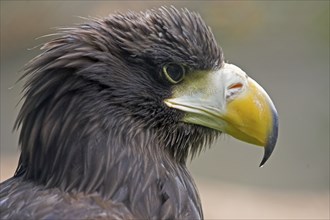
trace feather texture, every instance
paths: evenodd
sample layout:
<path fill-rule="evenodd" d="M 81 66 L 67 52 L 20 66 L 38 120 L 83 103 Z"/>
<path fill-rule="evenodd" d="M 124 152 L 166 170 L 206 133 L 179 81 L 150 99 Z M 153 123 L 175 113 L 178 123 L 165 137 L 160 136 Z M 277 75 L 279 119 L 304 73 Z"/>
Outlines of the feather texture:
<path fill-rule="evenodd" d="M 24 92 L 25 100 L 14 127 L 21 129 L 19 142 L 21 153 L 17 170 L 13 178 L 1 183 L 0 194 L 1 219 L 68 219 L 72 218 L 85 219 L 127 219 L 138 218 L 161 219 L 194 219 L 203 217 L 200 200 L 194 183 L 185 165 L 189 152 L 193 157 L 205 146 L 209 145 L 218 134 L 210 129 L 181 122 L 182 112 L 167 108 L 162 101 L 171 95 L 172 86 L 159 74 L 163 65 L 169 62 L 183 63 L 190 70 L 203 70 L 220 68 L 223 62 L 222 50 L 217 45 L 211 30 L 205 24 L 199 15 L 184 9 L 179 11 L 173 7 L 165 7 L 138 13 L 115 14 L 103 19 L 94 19 L 77 27 L 61 29 L 57 38 L 45 44 L 42 48 L 43 52 L 26 66 L 24 77 L 28 77 Z"/>

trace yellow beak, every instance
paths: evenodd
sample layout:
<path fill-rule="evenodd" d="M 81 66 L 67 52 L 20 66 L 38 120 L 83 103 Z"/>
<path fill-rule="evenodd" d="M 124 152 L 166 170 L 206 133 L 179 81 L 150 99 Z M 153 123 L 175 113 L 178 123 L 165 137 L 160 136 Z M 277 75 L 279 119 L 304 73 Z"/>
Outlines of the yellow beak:
<path fill-rule="evenodd" d="M 165 100 L 165 102 L 169 107 L 178 109 L 186 112 L 183 121 L 187 123 L 191 123 L 209 127 L 228 134 L 240 140 L 266 148 L 265 153 L 262 161 L 260 167 L 268 160 L 275 146 L 278 134 L 278 117 L 277 112 L 271 100 L 268 95 L 260 85 L 250 78 L 239 68 L 231 64 L 225 64 L 220 70 L 211 72 L 199 72 L 188 74 L 182 83 L 174 88 L 172 98 Z"/>

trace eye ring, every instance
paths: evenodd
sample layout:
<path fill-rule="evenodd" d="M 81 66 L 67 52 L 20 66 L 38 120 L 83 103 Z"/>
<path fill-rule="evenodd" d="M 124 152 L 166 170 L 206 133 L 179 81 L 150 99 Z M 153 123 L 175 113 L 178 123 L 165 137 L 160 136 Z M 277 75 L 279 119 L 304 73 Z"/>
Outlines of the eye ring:
<path fill-rule="evenodd" d="M 176 63 L 168 63 L 164 65 L 162 71 L 163 69 L 163 73 L 168 81 L 172 83 L 172 84 L 176 84 L 180 82 L 184 79 L 186 71 L 185 67 L 183 65 Z"/>

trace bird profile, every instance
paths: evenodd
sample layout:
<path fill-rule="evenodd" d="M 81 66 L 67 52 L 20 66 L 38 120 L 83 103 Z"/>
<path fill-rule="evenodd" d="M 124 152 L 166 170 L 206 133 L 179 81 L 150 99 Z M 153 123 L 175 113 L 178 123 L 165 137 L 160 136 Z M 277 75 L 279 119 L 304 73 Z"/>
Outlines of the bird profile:
<path fill-rule="evenodd" d="M 24 100 L 14 128 L 20 129 L 19 144 L 21 152 L 16 172 L 13 177 L 0 184 L 0 219 L 203 219 L 203 214 L 200 199 L 194 182 L 186 166 L 187 159 L 195 156 L 223 133 L 249 143 L 264 147 L 265 153 L 261 166 L 265 163 L 273 151 L 277 139 L 278 119 L 276 109 L 266 92 L 240 68 L 224 61 L 224 55 L 211 30 L 198 13 L 172 6 L 138 12 L 117 13 L 101 19 L 92 19 L 74 27 L 60 29 L 57 37 L 42 46 L 42 53 L 27 64 L 23 77 L 27 79 L 24 89 Z"/>

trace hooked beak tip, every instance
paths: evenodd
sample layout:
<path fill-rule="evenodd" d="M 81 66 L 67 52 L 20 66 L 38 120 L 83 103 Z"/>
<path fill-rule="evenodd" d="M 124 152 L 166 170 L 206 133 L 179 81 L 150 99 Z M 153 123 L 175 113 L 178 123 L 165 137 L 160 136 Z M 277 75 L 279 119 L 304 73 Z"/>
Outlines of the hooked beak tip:
<path fill-rule="evenodd" d="M 263 167 L 263 166 L 267 161 L 270 157 L 275 147 L 277 141 L 278 135 L 278 115 L 276 110 L 274 108 L 273 111 L 273 127 L 272 131 L 269 136 L 268 139 L 267 143 L 265 147 L 264 154 L 263 158 L 259 166 L 259 167 Z"/>

